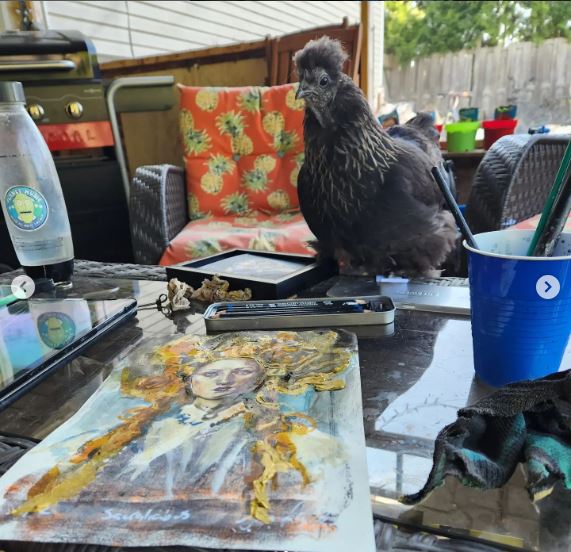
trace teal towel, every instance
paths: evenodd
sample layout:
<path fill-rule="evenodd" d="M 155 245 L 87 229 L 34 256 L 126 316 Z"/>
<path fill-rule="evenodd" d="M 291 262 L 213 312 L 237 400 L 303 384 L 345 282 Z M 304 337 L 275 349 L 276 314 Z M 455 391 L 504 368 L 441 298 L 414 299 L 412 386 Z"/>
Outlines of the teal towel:
<path fill-rule="evenodd" d="M 449 475 L 457 477 L 464 485 L 484 489 L 498 488 L 507 483 L 519 462 L 527 466 L 527 489 L 532 500 L 539 500 L 548 494 L 559 481 L 566 490 L 571 490 L 571 369 L 547 377 L 540 380 L 511 384 L 471 406 L 460 410 L 456 421 L 442 430 L 436 439 L 432 470 L 424 487 L 418 492 L 400 499 L 406 504 L 420 503 L 433 489 L 443 484 L 445 477 Z"/>

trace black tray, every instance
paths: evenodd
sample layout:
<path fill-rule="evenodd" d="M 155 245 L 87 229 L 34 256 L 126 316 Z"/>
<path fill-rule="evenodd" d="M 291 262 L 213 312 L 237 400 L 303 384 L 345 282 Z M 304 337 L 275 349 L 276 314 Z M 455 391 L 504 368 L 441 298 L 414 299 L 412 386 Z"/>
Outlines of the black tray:
<path fill-rule="evenodd" d="M 333 261 L 317 261 L 314 256 L 241 249 L 233 249 L 218 254 L 166 267 L 167 279 L 176 278 L 196 288 L 200 287 L 204 279 L 217 275 L 230 283 L 230 290 L 252 289 L 252 299 L 281 299 L 289 297 L 302 289 L 307 288 L 336 274 L 338 265 Z"/>

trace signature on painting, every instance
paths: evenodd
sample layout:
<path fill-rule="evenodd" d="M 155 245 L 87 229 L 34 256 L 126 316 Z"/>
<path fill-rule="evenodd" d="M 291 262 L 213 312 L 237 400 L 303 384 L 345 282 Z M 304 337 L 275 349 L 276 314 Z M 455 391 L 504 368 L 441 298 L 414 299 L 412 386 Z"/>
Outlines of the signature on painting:
<path fill-rule="evenodd" d="M 144 512 L 136 511 L 127 513 L 108 508 L 104 510 L 103 521 L 108 520 L 122 521 L 126 522 L 139 521 L 162 521 L 166 522 L 171 521 L 182 521 L 190 519 L 191 515 L 188 510 L 184 510 L 175 512 L 170 510 L 147 508 Z"/>

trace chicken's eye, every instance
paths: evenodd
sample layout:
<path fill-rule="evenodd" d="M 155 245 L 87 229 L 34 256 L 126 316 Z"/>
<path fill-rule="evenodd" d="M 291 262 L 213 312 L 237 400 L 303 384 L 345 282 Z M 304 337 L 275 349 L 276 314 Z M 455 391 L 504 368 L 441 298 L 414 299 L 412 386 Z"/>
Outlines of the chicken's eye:
<path fill-rule="evenodd" d="M 323 75 L 320 80 L 319 83 L 320 86 L 325 87 L 329 83 L 329 79 L 327 75 Z"/>

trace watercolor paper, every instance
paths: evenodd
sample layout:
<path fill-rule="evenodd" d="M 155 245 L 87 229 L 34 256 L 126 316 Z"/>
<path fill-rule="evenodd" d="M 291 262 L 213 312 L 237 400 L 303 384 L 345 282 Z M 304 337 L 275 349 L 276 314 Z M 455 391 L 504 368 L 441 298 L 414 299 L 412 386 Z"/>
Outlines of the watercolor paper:
<path fill-rule="evenodd" d="M 0 479 L 0 540 L 83 543 L 122 546 L 163 546 L 176 545 L 267 550 L 368 552 L 375 550 L 366 462 L 359 370 L 355 336 L 344 332 L 322 330 L 303 332 L 284 331 L 231 333 L 218 336 L 185 336 L 171 341 L 151 342 L 125 358 L 79 412 L 28 453 Z"/>

